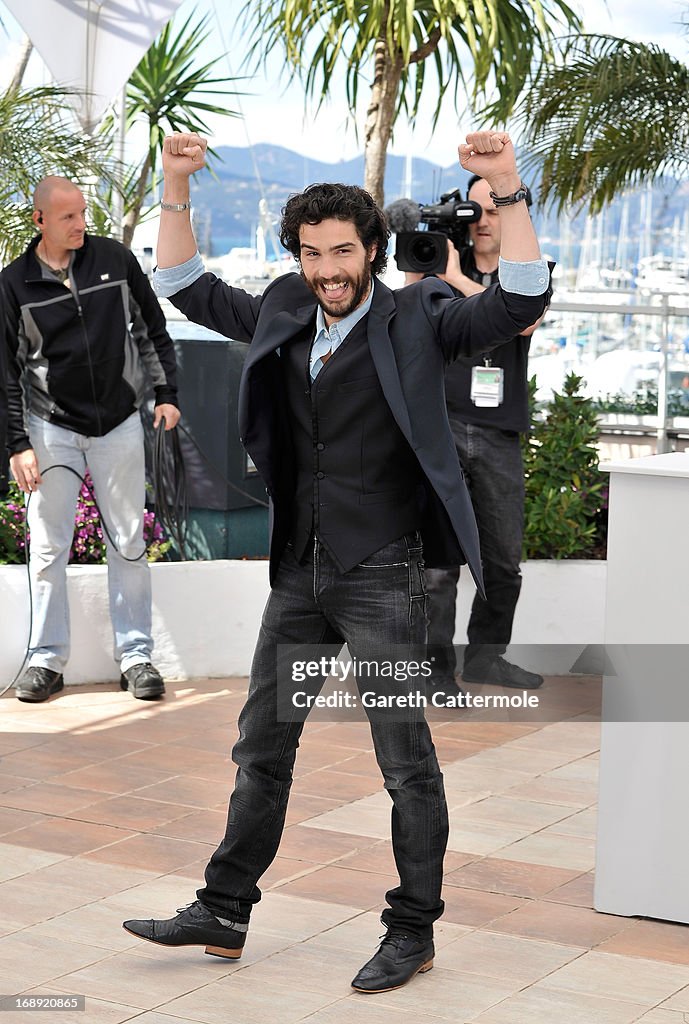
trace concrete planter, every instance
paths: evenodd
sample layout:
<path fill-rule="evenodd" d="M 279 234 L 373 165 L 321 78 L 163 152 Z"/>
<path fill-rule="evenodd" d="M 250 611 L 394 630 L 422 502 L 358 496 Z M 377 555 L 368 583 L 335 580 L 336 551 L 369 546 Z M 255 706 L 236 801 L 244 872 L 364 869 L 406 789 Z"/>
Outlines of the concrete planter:
<path fill-rule="evenodd" d="M 247 676 L 268 589 L 268 561 L 219 560 L 218 561 L 152 564 L 154 661 L 167 678 Z M 603 643 L 603 618 L 606 562 L 596 561 L 532 561 L 523 566 L 524 582 L 515 623 L 513 645 L 518 645 L 521 662 L 547 672 L 565 671 L 572 663 L 571 648 Z M 105 566 L 73 566 L 68 569 L 68 589 L 72 628 L 72 652 L 65 679 L 69 683 L 116 682 L 119 673 L 113 660 Z M 0 566 L 0 678 L 6 681 L 13 677 L 20 665 L 30 633 L 27 572 L 23 566 Z M 457 622 L 466 623 L 474 589 L 466 571 L 460 582 Z M 462 624 L 456 635 L 456 643 L 466 642 Z M 531 657 L 522 648 L 538 649 Z"/>

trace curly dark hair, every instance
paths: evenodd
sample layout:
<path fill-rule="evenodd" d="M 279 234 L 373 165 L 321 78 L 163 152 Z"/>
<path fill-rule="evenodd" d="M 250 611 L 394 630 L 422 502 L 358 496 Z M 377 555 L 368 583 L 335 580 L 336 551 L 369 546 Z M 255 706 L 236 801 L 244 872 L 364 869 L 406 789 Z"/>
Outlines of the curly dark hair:
<path fill-rule="evenodd" d="M 300 244 L 299 231 L 303 224 L 318 224 L 327 219 L 335 219 L 352 222 L 363 245 L 368 250 L 373 244 L 377 246 L 376 254 L 371 263 L 371 270 L 374 275 L 382 274 L 387 264 L 387 246 L 390 234 L 385 217 L 368 192 L 358 186 L 335 183 L 316 183 L 308 186 L 303 192 L 291 195 L 283 209 L 279 235 L 282 244 L 300 263 Z"/>

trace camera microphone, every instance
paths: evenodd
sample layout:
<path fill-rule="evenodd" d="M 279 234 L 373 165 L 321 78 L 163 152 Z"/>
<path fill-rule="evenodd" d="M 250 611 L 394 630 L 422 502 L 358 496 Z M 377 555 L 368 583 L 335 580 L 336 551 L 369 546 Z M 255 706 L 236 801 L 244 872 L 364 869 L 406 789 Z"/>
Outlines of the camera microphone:
<path fill-rule="evenodd" d="M 420 220 L 420 206 L 411 200 L 406 198 L 402 198 L 393 202 L 388 206 L 384 208 L 384 214 L 386 218 L 391 232 L 396 234 L 403 232 L 412 232 L 416 230 Z"/>

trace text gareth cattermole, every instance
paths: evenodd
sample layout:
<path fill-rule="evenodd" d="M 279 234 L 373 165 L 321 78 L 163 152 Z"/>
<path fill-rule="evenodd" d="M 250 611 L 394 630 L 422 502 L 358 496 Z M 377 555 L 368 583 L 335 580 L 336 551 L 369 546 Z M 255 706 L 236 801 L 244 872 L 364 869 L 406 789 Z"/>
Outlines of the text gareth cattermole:
<path fill-rule="evenodd" d="M 291 676 L 293 682 L 303 682 L 308 678 L 314 678 L 331 676 L 338 679 L 346 680 L 351 676 L 359 679 L 366 678 L 392 679 L 396 681 L 403 681 L 409 678 L 428 678 L 432 673 L 432 665 L 430 661 L 413 661 L 363 660 L 354 659 L 342 660 L 336 657 L 323 657 L 319 659 L 293 661 Z"/>

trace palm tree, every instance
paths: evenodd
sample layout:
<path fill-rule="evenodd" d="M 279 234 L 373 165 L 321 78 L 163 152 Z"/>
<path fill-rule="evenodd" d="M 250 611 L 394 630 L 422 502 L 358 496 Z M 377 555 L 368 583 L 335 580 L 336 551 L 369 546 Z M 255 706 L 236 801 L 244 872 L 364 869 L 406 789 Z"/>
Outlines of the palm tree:
<path fill-rule="evenodd" d="M 660 175 L 686 176 L 689 169 L 689 67 L 653 44 L 644 44 L 614 37 L 591 35 L 572 40 L 564 52 L 562 65 L 552 69 L 526 97 L 519 121 L 524 125 L 527 156 L 526 165 L 539 170 L 542 177 L 540 202 L 553 204 L 560 210 L 570 204 L 586 205 L 593 214 L 618 193 L 654 180 Z"/>
<path fill-rule="evenodd" d="M 66 108 L 66 91 L 57 87 L 38 87 L 24 90 L 11 86 L 0 98 L 0 265 L 7 263 L 23 251 L 35 232 L 31 217 L 33 192 L 40 179 L 49 174 L 63 175 L 85 188 L 94 180 L 108 180 L 111 176 L 107 153 L 107 140 L 94 140 L 76 128 L 70 110 Z"/>
<path fill-rule="evenodd" d="M 305 83 L 307 97 L 317 98 L 319 108 L 328 95 L 337 65 L 346 65 L 346 100 L 351 114 L 355 112 L 362 77 L 373 68 L 364 133 L 365 159 L 365 187 L 382 205 L 386 156 L 396 118 L 403 109 L 413 122 L 418 114 L 429 66 L 434 71 L 435 105 L 433 120 L 434 126 L 449 87 L 456 103 L 460 92 L 471 101 L 488 103 L 483 112 L 486 122 L 498 123 L 508 117 L 523 89 L 530 83 L 534 67 L 551 56 L 556 32 L 580 28 L 580 21 L 564 0 L 248 0 L 244 15 L 253 25 L 251 58 L 265 57 L 276 47 L 285 48 L 290 76 L 299 75 Z"/>
<path fill-rule="evenodd" d="M 126 124 L 128 129 L 141 118 L 147 123 L 149 144 L 147 153 L 136 173 L 129 175 L 129 180 L 122 183 L 126 210 L 123 228 L 123 243 L 129 247 L 147 196 L 153 189 L 158 155 L 165 135 L 171 131 L 195 131 L 210 134 L 204 117 L 209 114 L 239 116 L 225 107 L 209 102 L 208 95 L 220 96 L 231 94 L 216 87 L 228 81 L 227 77 L 214 77 L 211 73 L 221 58 L 216 58 L 200 66 L 194 66 L 195 53 L 209 36 L 206 17 L 191 27 L 193 12 L 175 33 L 172 21 L 168 23 L 146 53 L 129 79 L 127 94 Z M 112 131 L 112 116 L 105 125 L 106 131 Z"/>

